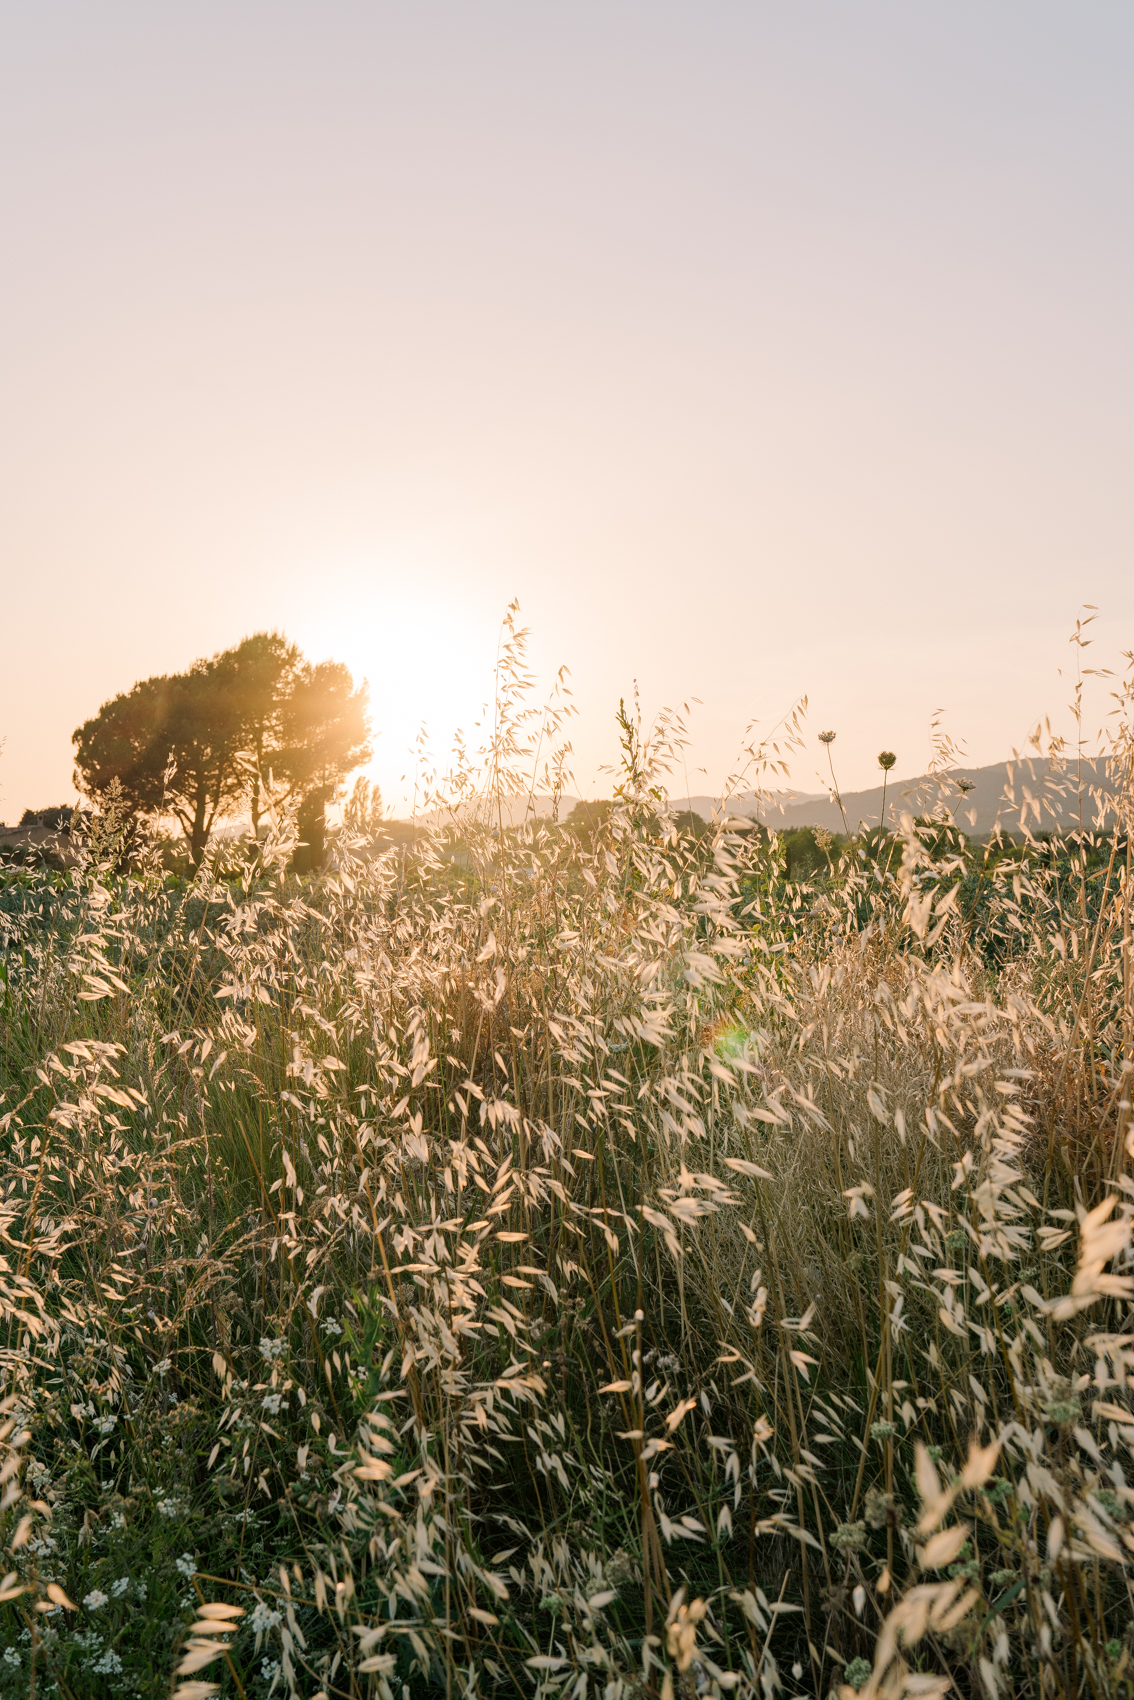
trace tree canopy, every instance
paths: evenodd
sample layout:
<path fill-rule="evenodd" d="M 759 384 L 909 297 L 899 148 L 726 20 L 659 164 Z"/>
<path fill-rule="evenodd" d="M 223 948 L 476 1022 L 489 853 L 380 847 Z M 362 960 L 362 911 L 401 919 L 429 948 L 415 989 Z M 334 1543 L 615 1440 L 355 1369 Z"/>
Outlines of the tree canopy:
<path fill-rule="evenodd" d="M 280 632 L 262 632 L 209 659 L 199 660 L 185 673 L 146 679 L 106 704 L 74 733 L 76 788 L 97 801 L 116 779 L 127 807 L 137 816 L 174 816 L 183 831 L 194 865 L 199 864 L 216 823 L 247 805 L 255 833 L 268 803 L 295 806 L 312 853 L 306 859 L 309 866 L 322 858 L 323 810 L 337 795 L 346 774 L 369 759 L 367 682 L 356 688 L 346 666 L 332 661 L 311 664 Z"/>

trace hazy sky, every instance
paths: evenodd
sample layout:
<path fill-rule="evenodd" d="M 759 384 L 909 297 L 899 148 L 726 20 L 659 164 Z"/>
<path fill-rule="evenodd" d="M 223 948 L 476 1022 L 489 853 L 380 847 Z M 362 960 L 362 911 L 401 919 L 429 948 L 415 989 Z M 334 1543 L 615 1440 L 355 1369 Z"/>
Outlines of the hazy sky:
<path fill-rule="evenodd" d="M 4 643 L 0 675 L 0 817 L 71 796 L 71 730 L 116 692 L 271 625 L 370 678 L 382 790 L 400 809 L 408 745 L 424 719 L 439 757 L 489 690 L 499 617 L 518 595 L 543 679 L 567 662 L 577 697 L 575 788 L 599 793 L 618 699 L 637 680 L 647 709 L 697 696 L 689 788 L 718 785 L 752 716 L 771 726 L 796 695 L 809 694 L 811 732 L 833 726 L 844 787 L 873 783 L 878 748 L 896 749 L 899 777 L 924 767 L 930 713 L 940 706 L 975 763 L 1001 759 L 1042 713 L 1065 719 L 1067 634 L 1083 601 L 1100 604 L 1098 659 L 1134 644 L 1134 227 L 1134 9 L 1120 3 L 821 0 L 571 0 L 124 4 L 38 0 L 0 13 L 0 552 Z M 815 790 L 816 744 L 795 778 Z"/>

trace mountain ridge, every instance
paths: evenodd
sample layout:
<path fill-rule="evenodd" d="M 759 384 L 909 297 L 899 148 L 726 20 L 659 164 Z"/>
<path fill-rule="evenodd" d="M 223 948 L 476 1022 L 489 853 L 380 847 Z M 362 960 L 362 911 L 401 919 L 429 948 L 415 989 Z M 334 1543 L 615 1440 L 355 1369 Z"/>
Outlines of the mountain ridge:
<path fill-rule="evenodd" d="M 841 808 L 834 793 L 779 792 L 768 798 L 749 791 L 727 799 L 729 815 L 756 820 L 778 833 L 798 827 L 820 827 L 839 834 L 880 825 L 884 795 L 887 827 L 894 829 L 903 813 L 930 815 L 944 809 L 965 833 L 983 837 L 997 825 L 1010 832 L 1077 829 L 1082 791 L 1082 826 L 1089 831 L 1101 823 L 1097 792 L 1109 797 L 1114 789 L 1100 758 L 1083 758 L 1078 778 L 1073 762 L 1061 763 L 1056 758 L 1034 755 L 978 767 L 961 766 L 841 794 Z M 502 813 L 507 826 L 519 825 L 531 813 L 546 820 L 555 806 L 550 795 L 505 799 Z M 669 806 L 675 812 L 690 810 L 708 822 L 726 810 L 720 796 L 669 794 Z M 558 799 L 558 819 L 564 822 L 580 799 L 565 794 Z M 440 824 L 445 817 L 435 810 L 421 824 Z"/>

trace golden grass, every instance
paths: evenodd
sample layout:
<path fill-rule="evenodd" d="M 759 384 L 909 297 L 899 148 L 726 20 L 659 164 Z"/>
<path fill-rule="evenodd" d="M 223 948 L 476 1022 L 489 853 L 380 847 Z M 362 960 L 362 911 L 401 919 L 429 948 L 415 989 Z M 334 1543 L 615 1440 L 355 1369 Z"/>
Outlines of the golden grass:
<path fill-rule="evenodd" d="M 443 825 L 388 853 L 345 830 L 320 881 L 289 880 L 284 820 L 255 865 L 209 857 L 188 889 L 144 871 L 120 877 L 111 820 L 68 877 L 24 876 L 10 888 L 3 1022 L 3 1474 L 0 1692 L 342 1695 L 816 1695 L 1134 1693 L 1129 1576 L 1134 1504 L 1122 1461 L 1134 1447 L 1130 1149 L 1129 689 L 1111 751 L 1119 829 L 1095 843 L 985 855 L 911 821 L 884 853 L 857 840 L 814 886 L 786 883 L 772 843 L 721 818 L 703 839 L 675 830 L 665 795 L 681 721 L 668 717 L 648 739 L 627 710 L 616 809 L 587 844 L 552 821 L 506 831 L 504 800 L 564 775 L 563 703 L 528 714 L 521 636 L 503 651 L 494 736 L 478 766 L 461 754 L 444 788 L 466 852 L 455 868 Z M 750 779 L 782 752 L 750 746 Z"/>

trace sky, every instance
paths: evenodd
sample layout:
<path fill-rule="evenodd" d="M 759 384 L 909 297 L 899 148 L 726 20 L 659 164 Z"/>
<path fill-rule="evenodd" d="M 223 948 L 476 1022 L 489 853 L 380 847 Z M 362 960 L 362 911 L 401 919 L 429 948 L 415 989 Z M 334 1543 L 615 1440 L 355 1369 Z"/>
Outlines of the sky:
<path fill-rule="evenodd" d="M 518 598 L 541 691 L 571 668 L 574 791 L 609 795 L 617 703 L 637 686 L 644 712 L 690 703 L 683 792 L 719 788 L 753 719 L 765 733 L 805 694 L 809 744 L 792 769 L 801 791 L 821 789 L 819 729 L 831 729 L 842 787 L 876 783 L 878 750 L 898 752 L 895 780 L 924 770 L 935 710 L 974 765 L 1003 759 L 1045 714 L 1066 731 L 1074 623 L 1084 603 L 1099 607 L 1090 664 L 1113 666 L 1134 641 L 1134 101 L 1134 11 L 1124 3 L 1035 0 L 601 0 L 403 0 L 201 0 L 163 5 L 44 0 L 0 10 L 0 616 L 0 818 L 71 798 L 71 731 L 117 692 L 271 627 L 370 680 L 377 780 L 392 811 L 406 812 L 420 726 L 438 765 L 490 693 L 501 616 Z M 1089 715 L 1100 721 L 1106 685 L 1089 681 Z"/>

